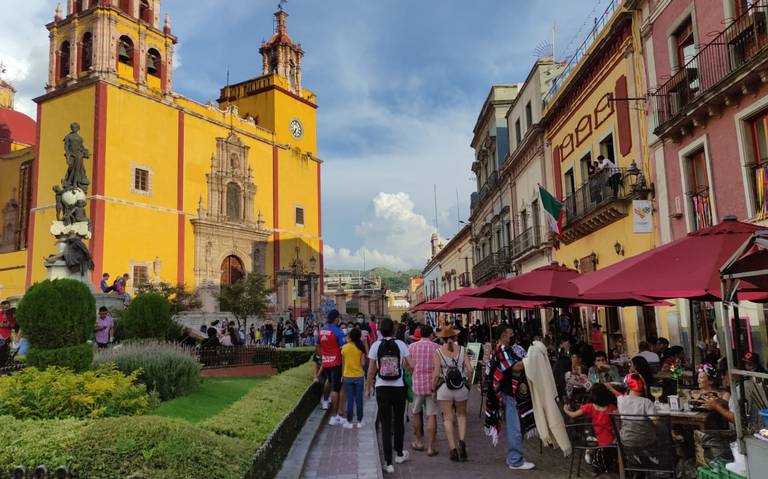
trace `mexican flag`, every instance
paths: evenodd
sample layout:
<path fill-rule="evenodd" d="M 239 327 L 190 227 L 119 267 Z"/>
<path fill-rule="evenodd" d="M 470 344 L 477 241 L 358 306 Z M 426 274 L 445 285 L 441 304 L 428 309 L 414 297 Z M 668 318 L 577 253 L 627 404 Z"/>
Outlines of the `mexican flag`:
<path fill-rule="evenodd" d="M 542 207 L 544 211 L 551 231 L 555 232 L 559 236 L 562 232 L 562 224 L 564 216 L 564 212 L 563 203 L 560 202 L 545 189 L 541 186 L 539 186 L 539 193 Z"/>

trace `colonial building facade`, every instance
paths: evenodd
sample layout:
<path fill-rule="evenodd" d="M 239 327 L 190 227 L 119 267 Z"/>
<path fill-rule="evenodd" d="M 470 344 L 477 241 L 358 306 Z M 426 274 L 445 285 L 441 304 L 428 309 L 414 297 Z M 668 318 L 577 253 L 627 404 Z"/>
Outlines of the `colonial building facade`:
<path fill-rule="evenodd" d="M 28 239 L 19 252 L 0 254 L 0 281 L 20 292 L 46 275 L 41 259 L 53 252 L 54 244 L 48 230 L 55 213 L 51 187 L 59 182 L 65 170 L 61 139 L 75 121 L 90 153 L 85 165 L 91 182 L 88 193 L 93 234 L 88 244 L 94 260 L 93 282 L 97 283 L 103 272 L 132 275 L 132 287 L 143 281 L 160 280 L 211 289 L 256 270 L 270 276 L 276 289 L 276 310 L 316 308 L 319 303 L 323 269 L 320 200 L 320 167 L 316 136 L 316 95 L 302 86 L 301 63 L 304 51 L 287 33 L 287 12 L 276 11 L 274 35 L 260 46 L 262 76 L 220 89 L 218 103 L 199 104 L 173 91 L 173 53 L 177 41 L 167 17 L 160 21 L 160 0 L 85 0 L 67 3 L 66 11 L 59 8 L 48 27 L 50 40 L 49 74 L 44 94 L 35 100 L 38 105 L 35 159 L 32 163 Z M 19 174 L 0 179 L 0 202 L 7 202 Z"/>

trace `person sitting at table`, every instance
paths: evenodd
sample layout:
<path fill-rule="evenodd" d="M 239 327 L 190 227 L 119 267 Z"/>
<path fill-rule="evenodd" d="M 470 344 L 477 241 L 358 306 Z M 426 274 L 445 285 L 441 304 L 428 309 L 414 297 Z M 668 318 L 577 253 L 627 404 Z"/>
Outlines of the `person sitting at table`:
<path fill-rule="evenodd" d="M 652 399 L 648 389 L 656 383 L 653 371 L 643 356 L 636 356 L 631 359 L 629 374 L 639 374 L 643 379 L 646 389 L 643 394 L 645 398 Z"/>
<path fill-rule="evenodd" d="M 600 383 L 613 382 L 617 383 L 622 381 L 621 380 L 618 370 L 615 366 L 609 364 L 606 353 L 598 350 L 595 354 L 595 365 L 589 368 L 588 375 L 589 379 L 592 384 Z"/>
<path fill-rule="evenodd" d="M 642 376 L 637 373 L 630 373 L 625 378 L 625 382 L 628 388 L 628 393 L 624 395 L 617 391 L 609 384 L 604 385 L 617 397 L 617 407 L 619 415 L 642 416 L 656 415 L 655 404 L 645 396 L 647 386 Z M 621 439 L 624 444 L 631 447 L 644 447 L 656 441 L 655 429 L 649 421 L 629 420 L 622 422 L 620 431 Z"/>
<path fill-rule="evenodd" d="M 579 402 L 579 398 L 574 396 L 580 396 L 591 388 L 592 384 L 585 373 L 585 369 L 580 351 L 571 353 L 571 370 L 565 373 L 566 396 L 570 399 Z"/>
<path fill-rule="evenodd" d="M 721 399 L 727 402 L 730 397 L 730 393 L 720 389 L 721 379 L 720 373 L 716 367 L 709 363 L 703 363 L 699 366 L 698 375 L 698 389 L 691 392 L 691 398 L 695 401 L 702 403 L 702 404 L 710 399 Z"/>
<path fill-rule="evenodd" d="M 654 352 L 650 351 L 650 347 L 648 343 L 642 340 L 638 345 L 639 351 L 638 356 L 642 357 L 650 364 L 654 364 L 658 365 L 660 363 L 660 359 L 658 355 Z"/>
<path fill-rule="evenodd" d="M 617 338 L 614 343 L 614 347 L 610 351 L 609 357 L 610 361 L 614 362 L 618 362 L 625 365 L 628 361 L 625 350 L 623 338 Z"/>

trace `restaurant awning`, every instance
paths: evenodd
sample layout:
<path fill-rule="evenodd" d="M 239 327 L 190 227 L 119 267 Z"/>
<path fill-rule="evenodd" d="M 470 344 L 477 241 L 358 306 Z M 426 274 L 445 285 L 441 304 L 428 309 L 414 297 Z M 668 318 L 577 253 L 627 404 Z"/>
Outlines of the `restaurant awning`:
<path fill-rule="evenodd" d="M 533 309 L 545 306 L 549 303 L 538 301 L 501 299 L 497 298 L 483 298 L 468 296 L 461 296 L 441 305 L 438 305 L 434 311 L 440 312 L 461 313 L 468 313 L 474 311 L 497 310 L 506 308 L 515 309 Z"/>

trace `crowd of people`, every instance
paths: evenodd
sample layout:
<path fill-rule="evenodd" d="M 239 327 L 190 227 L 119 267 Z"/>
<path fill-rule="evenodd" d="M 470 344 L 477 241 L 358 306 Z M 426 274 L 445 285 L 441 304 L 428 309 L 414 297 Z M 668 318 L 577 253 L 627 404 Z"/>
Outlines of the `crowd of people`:
<path fill-rule="evenodd" d="M 330 411 L 329 425 L 351 429 L 364 425 L 363 397 L 375 397 L 378 409 L 376 420 L 382 436 L 385 472 L 392 473 L 396 465 L 408 460 L 411 455 L 404 443 L 405 416 L 409 414 L 414 439 L 409 448 L 431 457 L 439 455 L 437 433 L 440 415 L 451 461 L 466 461 L 470 452 L 465 441 L 467 430 L 467 403 L 471 386 L 484 380 L 487 390 L 485 431 L 507 436 L 506 464 L 512 470 L 526 470 L 535 467 L 524 457 L 523 440 L 526 432 L 536 427 L 529 412 L 531 405 L 523 403 L 519 392 L 528 379 L 525 374 L 526 355 L 539 343 L 551 373 L 554 393 L 565 420 L 583 417 L 591 422 L 598 447 L 588 452 L 586 458 L 596 474 L 617 470 L 616 448 L 606 447 L 617 442 L 610 415 L 655 417 L 661 401 L 672 395 L 689 396 L 691 405 L 707 413 L 707 428 L 722 430 L 734 421 L 734 403 L 728 391 L 725 359 L 712 350 L 698 362 L 694 372 L 692 360 L 686 358 L 684 347 L 671 344 L 666 338 L 651 338 L 640 343 L 638 353 L 628 357 L 622 340 L 616 340 L 607 348 L 597 322 L 585 332 L 565 314 L 558 315 L 551 321 L 548 335 L 516 327 L 503 319 L 489 324 L 476 323 L 467 328 L 459 321 L 443 323 L 439 329 L 407 318 L 400 322 L 357 315 L 354 321 L 343 322 L 335 309 L 327 317 L 327 324 L 320 328 L 316 354 L 316 379 L 325 387 L 321 406 Z M 652 421 L 624 421 L 619 431 L 623 443 L 639 447 L 650 446 L 657 438 L 648 428 Z M 479 367 L 472 367 L 467 342 L 483 343 Z M 742 360 L 742 368 L 760 371 L 762 367 L 756 354 L 748 353 Z M 681 374 L 693 383 L 686 392 L 679 388 Z"/>

